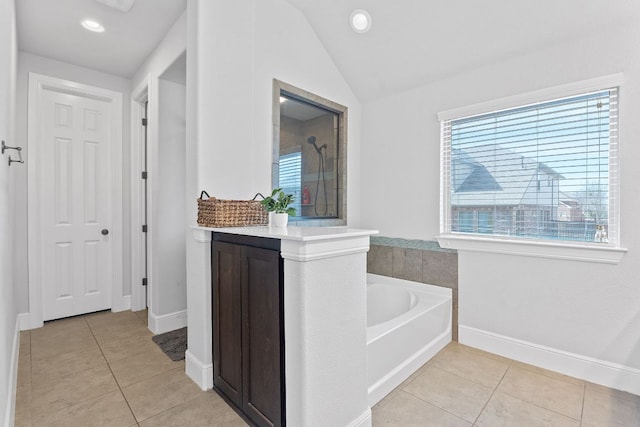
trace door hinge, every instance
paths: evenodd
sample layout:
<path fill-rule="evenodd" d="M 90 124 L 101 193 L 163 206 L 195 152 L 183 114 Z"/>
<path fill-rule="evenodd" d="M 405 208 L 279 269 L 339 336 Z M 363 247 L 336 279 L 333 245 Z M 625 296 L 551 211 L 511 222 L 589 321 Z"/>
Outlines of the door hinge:
<path fill-rule="evenodd" d="M 142 278 L 142 286 L 147 286 L 147 278 Z"/>
<path fill-rule="evenodd" d="M 142 225 L 142 232 L 145 233 L 147 232 L 147 225 Z"/>
<path fill-rule="evenodd" d="M 148 175 L 149 174 L 145 171 L 142 171 L 141 174 L 141 178 L 145 180 L 147 179 Z"/>
<path fill-rule="evenodd" d="M 147 126 L 148 122 L 147 118 L 142 118 L 142 126 Z"/>

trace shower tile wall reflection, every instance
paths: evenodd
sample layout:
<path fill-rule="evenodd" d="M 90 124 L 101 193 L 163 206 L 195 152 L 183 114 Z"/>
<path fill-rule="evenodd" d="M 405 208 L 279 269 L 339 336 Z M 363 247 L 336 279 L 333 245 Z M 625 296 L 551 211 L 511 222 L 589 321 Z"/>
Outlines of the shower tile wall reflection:
<path fill-rule="evenodd" d="M 338 215 L 337 196 L 337 185 L 338 127 L 338 119 L 336 114 L 328 112 L 320 116 L 304 120 L 300 120 L 285 116 L 286 107 L 281 105 L 282 112 L 280 126 L 280 156 L 297 152 L 301 153 L 300 187 L 294 191 L 294 196 L 298 203 L 298 216 L 309 217 L 334 217 Z M 306 204 L 303 198 L 303 191 L 306 186 L 310 198 Z"/>
<path fill-rule="evenodd" d="M 274 79 L 273 94 L 273 124 L 274 136 L 272 174 L 273 187 L 280 187 L 286 192 L 294 195 L 294 207 L 297 212 L 296 217 L 290 218 L 289 223 L 299 225 L 346 225 L 347 211 L 346 185 L 347 167 L 346 163 L 348 111 L 346 107 L 315 94 Z"/>
<path fill-rule="evenodd" d="M 452 337 L 454 341 L 458 341 L 458 254 L 454 251 L 440 248 L 437 242 L 429 241 L 389 238 L 373 235 L 367 260 L 367 271 L 371 273 L 444 287 L 452 289 L 453 296 L 452 319 Z"/>

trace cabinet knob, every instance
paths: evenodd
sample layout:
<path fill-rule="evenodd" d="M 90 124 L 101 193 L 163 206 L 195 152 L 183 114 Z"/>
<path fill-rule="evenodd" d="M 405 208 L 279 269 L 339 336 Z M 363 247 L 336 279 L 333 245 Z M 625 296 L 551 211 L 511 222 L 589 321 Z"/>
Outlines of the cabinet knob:
<path fill-rule="evenodd" d="M 109 234 L 109 230 L 107 229 L 102 229 L 101 232 L 101 234 L 106 236 L 107 235 Z"/>

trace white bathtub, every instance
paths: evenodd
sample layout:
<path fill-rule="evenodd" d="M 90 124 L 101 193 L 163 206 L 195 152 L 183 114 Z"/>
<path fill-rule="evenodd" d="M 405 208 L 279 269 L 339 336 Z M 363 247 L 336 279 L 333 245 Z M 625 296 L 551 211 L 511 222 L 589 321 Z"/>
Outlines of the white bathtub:
<path fill-rule="evenodd" d="M 452 293 L 451 289 L 371 274 L 367 276 L 367 342 L 368 364 L 368 394 L 371 407 L 401 383 L 451 341 L 451 325 Z"/>

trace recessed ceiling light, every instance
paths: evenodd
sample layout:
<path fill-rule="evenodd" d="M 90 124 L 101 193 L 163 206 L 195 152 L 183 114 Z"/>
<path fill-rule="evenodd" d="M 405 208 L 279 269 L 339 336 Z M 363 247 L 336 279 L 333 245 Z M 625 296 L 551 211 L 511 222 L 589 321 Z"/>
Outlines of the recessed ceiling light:
<path fill-rule="evenodd" d="M 82 21 L 82 26 L 86 29 L 93 32 L 98 32 L 100 33 L 105 31 L 105 29 L 102 24 L 96 21 L 88 19 L 86 19 Z"/>
<path fill-rule="evenodd" d="M 357 33 L 365 33 L 369 31 L 371 27 L 372 21 L 370 14 L 366 10 L 360 9 L 356 9 L 351 13 L 350 18 L 350 24 L 352 29 Z"/>

